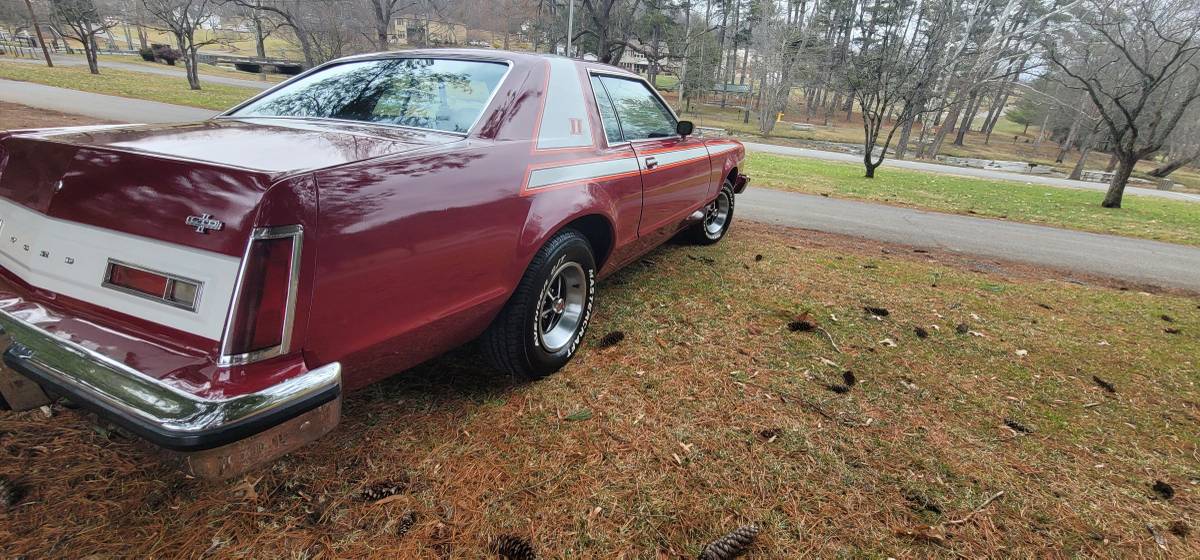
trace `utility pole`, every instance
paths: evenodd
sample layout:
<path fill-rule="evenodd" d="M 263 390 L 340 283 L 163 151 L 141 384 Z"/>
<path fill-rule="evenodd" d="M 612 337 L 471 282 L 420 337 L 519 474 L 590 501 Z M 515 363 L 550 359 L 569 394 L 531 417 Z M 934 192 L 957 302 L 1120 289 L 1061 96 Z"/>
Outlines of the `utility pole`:
<path fill-rule="evenodd" d="M 25 0 L 28 9 L 32 24 L 35 30 L 38 42 L 42 50 L 47 67 L 52 67 L 54 66 L 47 46 L 44 40 L 41 29 L 31 2 L 31 0 Z"/>
<path fill-rule="evenodd" d="M 568 0 L 569 4 L 568 17 L 568 23 L 566 49 L 566 56 L 571 57 L 573 33 L 573 22 L 574 0 Z"/>
<path fill-rule="evenodd" d="M 681 114 L 686 107 L 685 102 L 685 84 L 687 73 L 687 65 L 691 39 L 690 35 L 691 27 L 691 12 L 692 6 L 690 1 L 683 4 L 685 11 L 685 32 L 683 57 L 678 84 L 678 101 Z"/>

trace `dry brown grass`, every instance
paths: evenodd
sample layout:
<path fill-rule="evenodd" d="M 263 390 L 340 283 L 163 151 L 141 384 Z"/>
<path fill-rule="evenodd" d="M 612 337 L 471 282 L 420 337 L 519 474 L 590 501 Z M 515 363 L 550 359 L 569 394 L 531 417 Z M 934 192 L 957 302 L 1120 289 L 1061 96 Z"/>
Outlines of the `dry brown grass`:
<path fill-rule="evenodd" d="M 30 489 L 24 501 L 0 517 L 0 554 L 8 557 L 481 558 L 491 538 L 506 533 L 528 538 L 548 558 L 694 558 L 705 543 L 748 521 L 764 528 L 749 558 L 1196 557 L 1200 539 L 1171 534 L 1171 523 L 1199 526 L 1200 391 L 1196 372 L 1200 346 L 1200 309 L 1190 296 L 1127 291 L 1039 270 L 740 222 L 726 242 L 711 249 L 669 245 L 602 284 L 590 345 L 562 372 L 538 383 L 516 384 L 488 372 L 467 348 L 348 397 L 343 423 L 333 434 L 258 473 L 226 484 L 190 480 L 155 459 L 142 444 L 92 428 L 81 415 L 62 410 L 48 420 L 38 412 L 0 415 L 0 472 Z M 386 481 L 400 482 L 405 490 L 380 504 L 357 499 L 362 489 Z M 826 331 L 792 332 L 786 325 L 804 311 Z M 844 395 L 829 390 L 850 369 L 859 382 Z M 1156 479 L 1172 484 L 1176 496 L 1164 501 L 1150 489 Z M 601 350 L 596 343 L 609 331 L 624 331 L 625 340 Z M 875 320 L 862 306 L 886 307 L 889 316 Z M 1095 374 L 1116 385 L 1109 394 L 1090 379 Z M 1006 418 L 1033 429 L 1025 435 L 1005 426 Z M 411 512 L 416 522 L 405 535 L 396 532 Z M 1147 523 L 1161 535 L 1167 550 L 1159 552 Z M 983 336 L 955 333 L 960 323 Z"/>
<path fill-rule="evenodd" d="M 104 122 L 93 118 L 31 108 L 26 106 L 0 101 L 0 130 L 64 126 L 80 126 L 103 123 Z"/>

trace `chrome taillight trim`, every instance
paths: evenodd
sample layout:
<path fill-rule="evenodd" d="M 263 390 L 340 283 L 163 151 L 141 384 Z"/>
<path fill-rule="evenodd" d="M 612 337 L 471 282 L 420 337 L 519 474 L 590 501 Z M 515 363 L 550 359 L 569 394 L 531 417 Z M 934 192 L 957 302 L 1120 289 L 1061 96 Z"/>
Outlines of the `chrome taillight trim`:
<path fill-rule="evenodd" d="M 201 281 L 112 258 L 108 258 L 100 286 L 113 290 L 195 313 L 198 309 L 203 291 L 204 283 Z M 166 278 L 167 282 L 164 294 L 158 297 L 122 286 L 113 284 L 109 281 L 114 265 L 130 268 L 157 275 Z M 183 282 L 194 285 L 196 289 L 196 294 L 191 305 L 167 299 L 167 295 L 170 291 L 172 282 Z"/>
<path fill-rule="evenodd" d="M 303 240 L 303 225 L 289 225 L 272 227 L 254 228 L 245 248 L 226 319 L 221 344 L 221 354 L 217 361 L 217 365 L 222 366 L 240 365 L 259 361 L 288 353 L 291 349 L 296 303 L 298 292 Z M 229 353 L 230 335 L 237 310 L 241 299 L 246 270 L 253 244 L 257 241 L 292 238 L 291 269 L 289 273 L 288 291 L 282 328 L 281 343 L 275 346 L 235 355 Z"/>

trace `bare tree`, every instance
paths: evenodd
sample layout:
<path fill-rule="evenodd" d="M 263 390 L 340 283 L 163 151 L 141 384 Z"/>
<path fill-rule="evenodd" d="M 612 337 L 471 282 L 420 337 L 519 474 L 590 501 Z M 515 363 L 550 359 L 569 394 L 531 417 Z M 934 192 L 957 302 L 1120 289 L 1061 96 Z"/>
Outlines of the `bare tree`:
<path fill-rule="evenodd" d="M 586 25 L 576 34 L 581 37 L 587 35 L 593 42 L 598 60 L 607 64 L 618 64 L 628 44 L 632 26 L 633 17 L 642 0 L 582 0 L 581 5 L 587 18 Z"/>
<path fill-rule="evenodd" d="M 53 67 L 54 65 L 43 35 L 36 12 L 32 4 L 31 0 L 24 0 L 30 22 L 30 26 L 33 27 L 40 48 L 43 54 L 45 62 L 48 67 Z"/>
<path fill-rule="evenodd" d="M 925 2 L 878 0 L 863 6 L 863 14 L 857 21 L 855 35 L 861 38 L 860 44 L 850 55 L 848 67 L 848 83 L 860 109 L 864 132 L 864 158 L 865 178 L 873 178 L 876 170 L 884 161 L 886 153 L 897 130 L 912 122 L 920 113 L 930 110 L 919 99 L 931 86 L 932 71 L 949 35 L 950 11 L 945 0 Z M 880 137 L 885 127 L 888 131 L 880 143 Z M 925 27 L 923 34 L 917 31 L 917 27 Z M 889 115 L 893 122 L 888 126 Z"/>
<path fill-rule="evenodd" d="M 1167 149 L 1167 161 L 1148 173 L 1152 177 L 1165 178 L 1174 172 L 1184 167 L 1200 161 L 1200 104 L 1195 104 L 1172 133 Z"/>
<path fill-rule="evenodd" d="M 177 46 L 184 58 L 187 81 L 191 89 L 200 91 L 201 87 L 198 75 L 198 51 L 200 47 L 218 43 L 219 40 L 214 33 L 204 40 L 197 40 L 196 32 L 211 19 L 217 6 L 216 0 L 143 0 L 147 11 L 161 27 L 175 38 Z"/>
<path fill-rule="evenodd" d="M 1063 39 L 1044 37 L 1047 59 L 1067 76 L 1066 85 L 1087 93 L 1108 133 L 1114 156 L 1118 164 L 1102 204 L 1105 208 L 1120 208 L 1125 188 L 1137 162 L 1160 150 L 1189 108 L 1200 96 L 1200 41 L 1200 4 L 1195 0 L 1087 0 L 1073 15 L 1068 32 Z"/>
<path fill-rule="evenodd" d="M 64 37 L 76 40 L 81 44 L 90 73 L 99 74 L 96 37 L 105 33 L 116 24 L 116 20 L 105 21 L 93 0 L 51 0 L 51 23 L 55 32 Z"/>
<path fill-rule="evenodd" d="M 357 18 L 346 16 L 353 13 L 356 6 L 355 0 L 323 0 L 319 2 L 308 0 L 223 0 L 235 5 L 258 10 L 262 14 L 274 18 L 279 26 L 289 31 L 302 52 L 307 66 L 313 66 L 342 56 L 353 50 L 362 50 L 360 40 L 363 36 Z"/>
<path fill-rule="evenodd" d="M 375 35 L 376 48 L 384 52 L 390 48 L 389 33 L 395 16 L 418 4 L 415 0 L 366 0 L 370 9 Z"/>

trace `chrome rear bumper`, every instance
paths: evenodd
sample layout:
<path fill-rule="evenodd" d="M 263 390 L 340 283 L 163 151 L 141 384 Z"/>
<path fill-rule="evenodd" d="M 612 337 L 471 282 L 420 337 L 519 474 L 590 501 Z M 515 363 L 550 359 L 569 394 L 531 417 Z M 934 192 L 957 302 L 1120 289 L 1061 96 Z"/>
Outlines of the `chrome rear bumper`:
<path fill-rule="evenodd" d="M 319 367 L 257 392 L 224 399 L 209 399 L 190 394 L 108 357 L 51 333 L 4 310 L 0 310 L 0 326 L 14 341 L 2 358 L 8 366 L 53 391 L 65 396 L 157 445 L 174 451 L 191 452 L 207 450 L 245 440 L 341 398 L 341 366 L 337 362 Z"/>

